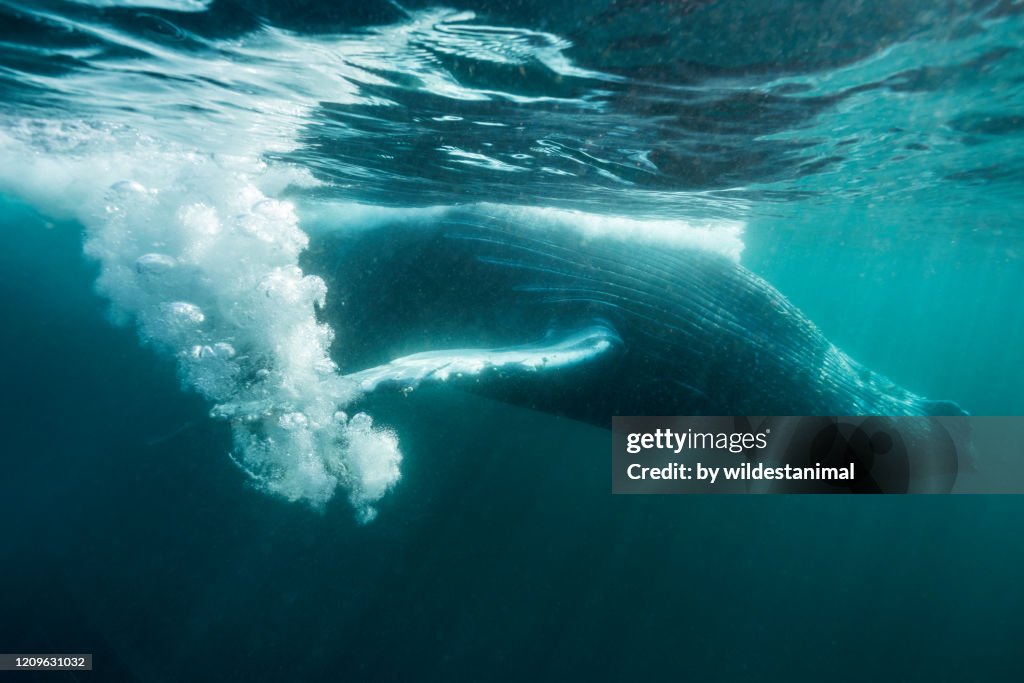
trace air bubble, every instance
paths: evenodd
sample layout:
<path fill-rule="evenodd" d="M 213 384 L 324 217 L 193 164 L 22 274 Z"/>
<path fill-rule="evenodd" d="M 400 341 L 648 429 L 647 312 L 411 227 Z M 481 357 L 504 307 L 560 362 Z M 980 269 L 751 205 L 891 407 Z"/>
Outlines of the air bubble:
<path fill-rule="evenodd" d="M 147 193 L 145 186 L 138 182 L 133 180 L 122 180 L 111 185 L 110 189 L 117 194 L 124 196 L 131 195 L 139 195 Z"/>
<path fill-rule="evenodd" d="M 235 348 L 230 344 L 223 342 L 219 342 L 213 345 L 213 350 L 216 356 L 220 358 L 227 359 L 233 358 L 236 354 Z"/>
<path fill-rule="evenodd" d="M 181 324 L 199 324 L 205 321 L 205 315 L 199 307 L 191 303 L 178 301 L 166 305 L 165 309 L 174 322 Z"/>
<path fill-rule="evenodd" d="M 148 253 L 139 257 L 135 262 L 135 268 L 137 273 L 141 275 L 157 275 L 165 273 L 175 268 L 177 264 L 177 260 L 171 256 L 165 254 L 155 253 Z"/>
<path fill-rule="evenodd" d="M 278 425 L 284 429 L 291 430 L 304 429 L 308 424 L 308 420 L 305 415 L 299 412 L 293 412 L 279 416 Z"/>

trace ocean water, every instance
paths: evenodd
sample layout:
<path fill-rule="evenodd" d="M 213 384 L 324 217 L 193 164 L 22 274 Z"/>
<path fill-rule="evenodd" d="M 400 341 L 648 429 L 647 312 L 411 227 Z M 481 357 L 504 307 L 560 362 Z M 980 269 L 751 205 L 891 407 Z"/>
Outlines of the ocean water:
<path fill-rule="evenodd" d="M 0 652 L 94 652 L 93 673 L 46 674 L 46 680 L 158 681 L 607 679 L 1003 681 L 1019 677 L 1024 601 L 1019 497 L 611 496 L 607 430 L 442 385 L 366 396 L 350 378 L 352 358 L 372 355 L 375 337 L 335 311 L 324 245 L 337 235 L 446 221 L 455 213 L 618 241 L 623 251 L 699 249 L 736 260 L 779 290 L 845 353 L 919 395 L 953 401 L 975 415 L 1023 415 L 1024 153 L 1024 6 L 1013 1 L 771 2 L 766 0 L 346 2 L 250 0 L 1 0 L 0 10 L 0 250 L 3 464 L 0 480 Z M 416 350 L 445 349 L 442 338 L 422 337 Z"/>

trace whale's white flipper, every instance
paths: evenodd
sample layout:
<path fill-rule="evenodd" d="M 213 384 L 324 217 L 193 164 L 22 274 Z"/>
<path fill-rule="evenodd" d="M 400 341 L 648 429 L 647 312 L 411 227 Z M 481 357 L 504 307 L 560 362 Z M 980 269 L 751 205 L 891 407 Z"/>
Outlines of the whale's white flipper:
<path fill-rule="evenodd" d="M 528 345 L 499 348 L 463 348 L 428 351 L 398 358 L 388 363 L 350 374 L 345 377 L 356 382 L 362 391 L 369 392 L 382 388 L 410 390 L 425 382 L 445 382 L 465 379 L 478 380 L 492 376 L 506 377 L 573 367 L 611 354 L 621 347 L 621 340 L 613 330 L 604 326 L 594 326 L 554 339 Z"/>

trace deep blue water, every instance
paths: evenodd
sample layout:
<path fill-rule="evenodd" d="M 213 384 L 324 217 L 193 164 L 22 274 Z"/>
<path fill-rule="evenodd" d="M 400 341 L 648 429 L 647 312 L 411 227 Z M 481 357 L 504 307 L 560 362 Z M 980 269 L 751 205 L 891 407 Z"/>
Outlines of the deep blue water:
<path fill-rule="evenodd" d="M 307 238 L 393 221 L 431 222 L 451 207 L 610 235 L 628 245 L 674 242 L 727 254 L 777 287 L 849 355 L 922 396 L 951 400 L 977 415 L 1023 415 L 1024 249 L 1019 226 L 1024 204 L 1024 19 L 1018 2 L 637 1 L 391 3 L 164 0 L 7 2 L 0 2 L 0 246 L 3 472 L 0 478 L 0 652 L 94 652 L 96 671 L 45 680 L 440 680 L 595 679 L 1004 681 L 1019 679 L 1023 605 L 1020 497 L 611 496 L 607 431 L 440 387 L 397 396 L 360 397 L 344 379 L 345 344 L 359 344 L 360 331 L 322 316 L 322 273 L 308 271 Z"/>

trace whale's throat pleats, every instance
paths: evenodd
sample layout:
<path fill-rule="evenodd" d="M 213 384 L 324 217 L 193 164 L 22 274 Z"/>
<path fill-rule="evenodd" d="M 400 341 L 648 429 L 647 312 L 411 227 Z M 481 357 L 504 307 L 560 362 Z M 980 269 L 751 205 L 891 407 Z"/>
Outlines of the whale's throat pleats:
<path fill-rule="evenodd" d="M 856 364 L 832 344 L 780 293 L 729 257 L 709 249 L 643 245 L 571 231 L 544 231 L 457 215 L 431 223 L 405 223 L 368 230 L 346 230 L 314 235 L 308 266 L 328 279 L 329 297 L 324 313 L 338 333 L 333 352 L 338 365 L 368 392 L 386 388 L 408 390 L 424 383 L 448 383 L 518 404 L 605 425 L 615 414 L 912 414 L 922 412 L 920 398 Z"/>

